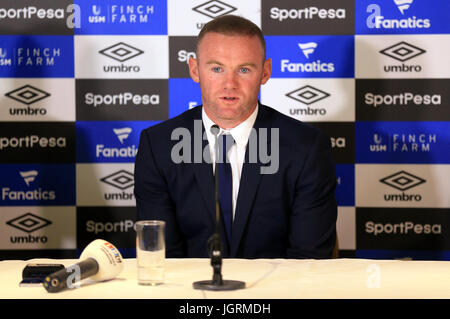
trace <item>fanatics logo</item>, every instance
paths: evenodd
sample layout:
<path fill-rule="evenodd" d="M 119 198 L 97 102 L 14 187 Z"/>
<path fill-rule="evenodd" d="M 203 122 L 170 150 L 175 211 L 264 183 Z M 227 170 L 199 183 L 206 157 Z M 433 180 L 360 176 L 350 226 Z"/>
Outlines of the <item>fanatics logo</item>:
<path fill-rule="evenodd" d="M 129 60 L 144 53 L 145 52 L 141 50 L 133 47 L 125 43 L 121 42 L 100 51 L 99 52 L 99 53 L 115 60 L 119 62 L 124 62 Z"/>
<path fill-rule="evenodd" d="M 382 13 L 381 6 L 373 3 L 369 4 L 366 9 L 366 12 L 370 14 L 366 20 L 366 24 L 369 29 L 413 29 L 427 29 L 431 28 L 431 23 L 430 19 L 421 17 L 416 17 L 414 14 L 412 17 L 408 17 L 404 14 L 410 7 L 414 0 L 393 0 L 394 4 L 400 12 L 402 16 L 406 16 L 401 19 L 394 19 L 386 18 Z M 391 7 L 390 5 L 388 10 L 387 8 L 385 9 L 390 11 Z"/>
<path fill-rule="evenodd" d="M 209 1 L 205 3 L 193 8 L 192 10 L 209 17 L 211 18 L 215 18 L 232 12 L 237 10 L 238 9 L 220 1 L 212 0 L 214 1 Z"/>
<path fill-rule="evenodd" d="M 379 52 L 394 59 L 401 62 L 405 62 L 426 52 L 425 50 L 419 48 L 405 42 L 400 42 Z"/>
<path fill-rule="evenodd" d="M 119 140 L 122 145 L 125 139 L 126 140 L 129 136 L 129 135 L 132 131 L 132 129 L 128 127 L 124 127 L 126 128 L 121 128 L 119 129 L 113 128 L 113 130 Z"/>
<path fill-rule="evenodd" d="M 317 102 L 330 96 L 330 94 L 308 85 L 306 85 L 285 95 L 289 97 L 306 105 L 309 105 Z"/>
<path fill-rule="evenodd" d="M 300 48 L 305 56 L 305 57 L 309 59 L 309 55 L 314 53 L 314 51 L 317 47 L 317 43 L 313 42 L 308 42 L 310 43 L 298 43 L 299 48 Z"/>
<path fill-rule="evenodd" d="M 32 104 L 48 97 L 50 94 L 34 87 L 29 85 L 26 85 L 7 93 L 4 95 L 19 102 L 28 105 Z"/>
<path fill-rule="evenodd" d="M 99 157 L 106 158 L 134 158 L 137 153 L 137 148 L 135 144 L 130 145 L 132 146 L 127 146 L 119 148 L 115 147 L 107 147 L 103 144 L 96 144 L 96 158 L 101 158 Z M 117 137 L 121 144 L 124 144 L 124 141 L 129 138 L 129 134 L 132 132 L 132 128 L 126 127 L 124 128 L 114 128 L 112 129 L 115 136 Z M 129 142 L 125 144 L 130 144 Z"/>
<path fill-rule="evenodd" d="M 51 224 L 52 224 L 52 222 L 48 220 L 30 213 L 27 213 L 23 215 L 11 220 L 6 222 L 9 226 L 16 228 L 25 232 L 30 233 L 47 226 Z"/>
<path fill-rule="evenodd" d="M 410 6 L 413 2 L 413 0 L 394 0 L 394 2 L 400 11 L 402 15 L 404 15 L 404 11 L 408 10 Z"/>
<path fill-rule="evenodd" d="M 124 190 L 133 186 L 134 186 L 134 175 L 131 173 L 125 170 L 121 170 L 112 174 L 101 179 L 99 180 L 101 181 L 112 186 L 121 190 Z"/>
<path fill-rule="evenodd" d="M 381 179 L 380 182 L 401 191 L 405 191 L 412 188 L 417 186 L 426 182 L 427 181 L 421 178 L 404 171 L 399 171 L 399 172 Z"/>
<path fill-rule="evenodd" d="M 22 177 L 27 185 L 28 186 L 30 186 L 30 183 L 33 182 L 38 174 L 38 171 L 34 170 L 30 170 L 32 171 L 19 172 Z"/>

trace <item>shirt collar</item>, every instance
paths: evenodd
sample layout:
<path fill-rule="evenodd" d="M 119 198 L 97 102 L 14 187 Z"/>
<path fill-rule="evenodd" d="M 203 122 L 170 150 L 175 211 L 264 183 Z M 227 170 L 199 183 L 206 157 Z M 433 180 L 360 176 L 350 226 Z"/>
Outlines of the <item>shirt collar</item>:
<path fill-rule="evenodd" d="M 219 134 L 231 134 L 234 140 L 238 146 L 246 147 L 248 139 L 256 119 L 258 111 L 258 104 L 255 109 L 249 117 L 244 121 L 235 127 L 231 129 L 227 130 L 220 128 Z M 208 140 L 210 143 L 214 141 L 214 137 L 210 130 L 211 126 L 216 124 L 209 118 L 202 106 L 202 118 L 203 124 L 205 128 Z"/>

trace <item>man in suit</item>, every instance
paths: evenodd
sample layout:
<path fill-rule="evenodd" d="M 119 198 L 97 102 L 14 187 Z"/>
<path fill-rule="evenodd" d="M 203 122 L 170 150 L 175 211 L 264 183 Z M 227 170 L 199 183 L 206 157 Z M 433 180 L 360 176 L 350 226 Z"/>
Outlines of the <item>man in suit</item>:
<path fill-rule="evenodd" d="M 138 219 L 157 219 L 166 221 L 166 257 L 208 257 L 207 241 L 215 231 L 216 221 L 214 183 L 215 174 L 218 174 L 222 214 L 220 226 L 224 257 L 241 258 L 330 258 L 336 241 L 337 204 L 334 195 L 336 181 L 329 137 L 311 126 L 284 115 L 258 101 L 260 86 L 268 81 L 272 70 L 271 60 L 266 58 L 264 38 L 258 26 L 243 18 L 230 15 L 216 18 L 205 25 L 198 36 L 196 57 L 189 60 L 190 74 L 193 80 L 200 83 L 203 104 L 142 132 L 135 164 L 135 191 Z M 218 142 L 221 152 L 217 161 L 222 164 L 215 173 L 215 136 L 210 128 L 218 126 L 218 136 L 227 138 L 229 142 Z"/>

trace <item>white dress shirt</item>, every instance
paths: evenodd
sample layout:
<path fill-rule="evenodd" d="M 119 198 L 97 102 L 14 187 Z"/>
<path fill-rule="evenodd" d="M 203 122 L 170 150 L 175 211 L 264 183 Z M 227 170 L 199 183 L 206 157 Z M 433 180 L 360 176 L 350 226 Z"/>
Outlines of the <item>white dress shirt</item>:
<path fill-rule="evenodd" d="M 235 210 L 239 189 L 240 179 L 243 165 L 245 158 L 245 152 L 249 137 L 258 113 L 258 106 L 256 106 L 254 112 L 243 122 L 231 129 L 227 130 L 220 128 L 219 135 L 226 134 L 231 134 L 235 142 L 230 148 L 227 154 L 232 170 L 232 183 L 233 187 L 232 194 L 232 205 L 233 219 L 234 221 Z M 211 126 L 215 124 L 207 115 L 202 107 L 202 119 L 205 129 L 209 145 L 212 163 L 215 163 L 215 138 L 210 130 Z M 213 172 L 215 175 L 215 165 L 213 165 Z"/>

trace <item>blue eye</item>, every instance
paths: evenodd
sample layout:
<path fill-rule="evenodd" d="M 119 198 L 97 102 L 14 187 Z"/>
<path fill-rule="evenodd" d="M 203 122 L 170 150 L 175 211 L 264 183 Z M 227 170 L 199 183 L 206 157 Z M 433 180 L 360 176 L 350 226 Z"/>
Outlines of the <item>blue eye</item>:
<path fill-rule="evenodd" d="M 215 72 L 220 72 L 222 70 L 221 67 L 212 67 L 212 71 Z"/>
<path fill-rule="evenodd" d="M 242 73 L 246 73 L 250 72 L 250 69 L 246 67 L 244 67 L 240 69 L 241 74 Z"/>

